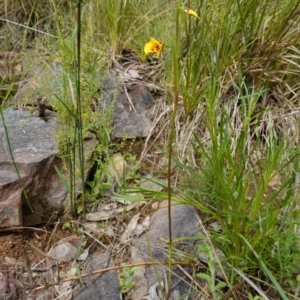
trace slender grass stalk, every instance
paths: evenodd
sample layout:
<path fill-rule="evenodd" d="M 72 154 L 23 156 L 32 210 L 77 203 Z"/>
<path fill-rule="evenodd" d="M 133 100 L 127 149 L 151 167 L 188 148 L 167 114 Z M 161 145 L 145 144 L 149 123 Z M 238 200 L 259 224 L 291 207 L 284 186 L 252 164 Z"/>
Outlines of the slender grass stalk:
<path fill-rule="evenodd" d="M 74 151 L 70 150 L 72 149 L 70 138 L 68 136 L 67 147 L 67 153 L 69 154 L 67 158 L 67 163 L 69 171 L 70 176 L 69 177 L 69 183 L 70 203 L 70 207 L 71 215 L 74 216 L 76 215 L 75 202 L 76 198 L 75 194 L 75 176 L 72 176 L 72 174 L 75 174 L 75 168 L 74 155 Z M 72 152 L 72 156 L 71 154 Z"/>
<path fill-rule="evenodd" d="M 170 125 L 168 145 L 168 171 L 167 175 L 168 179 L 168 212 L 169 234 L 169 256 L 168 258 L 169 262 L 168 285 L 168 289 L 166 297 L 167 300 L 170 298 L 171 285 L 172 269 L 172 254 L 173 250 L 172 229 L 171 205 L 172 193 L 172 184 L 171 180 L 172 170 L 172 164 L 173 144 L 174 140 L 175 124 L 177 113 L 179 98 L 179 84 L 180 80 L 179 59 L 180 31 L 179 16 L 181 4 L 181 1 L 179 0 L 175 18 L 176 33 L 175 38 L 175 47 L 172 51 L 173 58 L 174 78 L 174 87 L 173 110 Z"/>
<path fill-rule="evenodd" d="M 73 56 L 75 79 L 75 91 L 76 99 L 74 100 L 75 110 L 75 114 L 63 100 L 56 96 L 60 102 L 66 109 L 69 115 L 74 119 L 75 123 L 74 133 L 72 141 L 68 137 L 67 147 L 67 151 L 68 155 L 67 162 L 70 177 L 69 178 L 70 204 L 70 211 L 72 216 L 74 217 L 77 215 L 76 206 L 77 197 L 76 186 L 76 180 L 77 176 L 76 169 L 77 161 L 76 157 L 78 152 L 78 160 L 79 176 L 81 184 L 82 189 L 81 202 L 81 211 L 85 218 L 85 191 L 84 168 L 83 121 L 82 116 L 81 93 L 81 78 L 80 80 L 81 72 L 81 23 L 82 15 L 81 4 L 81 0 L 77 0 L 77 24 L 75 32 L 76 34 L 76 44 L 73 39 Z"/>
<path fill-rule="evenodd" d="M 44 31 L 38 30 L 34 28 L 27 26 L 26 25 L 14 22 L 0 17 L 0 21 L 1 21 L 12 24 L 18 26 L 22 27 L 28 30 L 32 31 L 45 35 L 59 39 L 57 38 L 60 38 L 52 34 L 48 33 Z"/>
<path fill-rule="evenodd" d="M 82 114 L 81 99 L 81 83 L 80 79 L 81 65 L 81 21 L 82 17 L 81 12 L 81 0 L 78 0 L 77 5 L 77 55 L 76 74 L 76 82 L 75 80 L 76 88 L 76 126 L 78 143 L 79 166 L 82 189 L 82 198 L 81 196 L 82 201 L 81 203 L 82 207 L 82 211 L 85 219 L 85 196 L 84 189 L 85 191 L 84 168 L 84 161 L 83 132 L 82 134 L 83 126 Z"/>

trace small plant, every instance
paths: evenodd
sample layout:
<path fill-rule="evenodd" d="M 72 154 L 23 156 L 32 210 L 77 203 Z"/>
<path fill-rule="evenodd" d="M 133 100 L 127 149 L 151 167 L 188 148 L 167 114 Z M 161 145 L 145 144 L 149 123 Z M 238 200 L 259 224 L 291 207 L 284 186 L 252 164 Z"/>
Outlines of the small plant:
<path fill-rule="evenodd" d="M 221 299 L 223 295 L 223 293 L 221 289 L 227 286 L 227 284 L 226 283 L 222 281 L 216 282 L 216 263 L 215 254 L 209 245 L 205 243 L 204 245 L 197 245 L 197 250 L 202 253 L 206 254 L 207 258 L 208 267 L 210 272 L 210 276 L 206 273 L 197 273 L 196 276 L 205 280 L 208 288 L 212 295 L 213 299 L 218 300 L 216 299 Z"/>
<path fill-rule="evenodd" d="M 93 179 L 92 181 L 88 181 L 87 183 L 90 188 L 89 195 L 89 204 L 91 205 L 98 201 L 99 197 L 102 195 L 103 191 L 109 189 L 113 188 L 113 183 L 107 180 L 107 176 L 108 176 L 106 169 L 107 169 L 107 163 L 103 163 L 100 159 L 97 159 L 96 164 L 97 162 L 97 168 L 94 174 Z"/>
<path fill-rule="evenodd" d="M 294 292 L 294 296 L 297 300 L 299 296 L 300 288 L 300 275 L 299 273 L 296 277 L 296 281 L 290 279 L 286 280 L 286 282 L 290 287 L 290 289 Z"/>
<path fill-rule="evenodd" d="M 251 300 L 263 300 L 265 299 L 261 297 L 256 295 L 256 296 L 253 297 L 251 293 L 248 294 L 248 299 Z"/>
<path fill-rule="evenodd" d="M 128 153 L 126 157 L 127 162 L 126 167 L 124 171 L 123 177 L 123 181 L 124 185 L 127 181 L 130 181 L 133 185 L 135 184 L 139 184 L 140 180 L 140 175 L 138 172 L 138 171 L 140 168 L 140 166 L 136 159 L 136 155 L 131 155 L 133 154 Z"/>
<path fill-rule="evenodd" d="M 123 268 L 121 272 L 119 274 L 119 281 L 121 289 L 121 293 L 124 294 L 128 293 L 135 285 L 135 281 L 134 283 L 133 278 L 134 272 L 139 268 L 135 267 L 130 267 L 126 268 Z"/>

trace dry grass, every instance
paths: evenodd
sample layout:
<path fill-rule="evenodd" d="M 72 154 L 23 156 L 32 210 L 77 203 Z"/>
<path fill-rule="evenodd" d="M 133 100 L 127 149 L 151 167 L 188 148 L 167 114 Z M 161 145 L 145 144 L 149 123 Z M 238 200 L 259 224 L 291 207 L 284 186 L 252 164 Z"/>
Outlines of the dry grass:
<path fill-rule="evenodd" d="M 60 13 L 64 12 L 71 11 L 71 5 L 70 1 L 64 0 L 44 0 L 40 1 L 32 0 L 26 0 L 11 1 L 5 0 L 0 3 L 0 35 L 2 38 L 0 41 L 1 48 L 5 51 L 23 51 L 34 46 L 34 39 L 39 36 L 41 38 L 44 33 L 49 33 L 51 32 L 55 34 L 59 27 L 58 21 L 56 16 L 59 10 Z M 66 25 L 69 20 L 65 17 L 64 21 Z"/>

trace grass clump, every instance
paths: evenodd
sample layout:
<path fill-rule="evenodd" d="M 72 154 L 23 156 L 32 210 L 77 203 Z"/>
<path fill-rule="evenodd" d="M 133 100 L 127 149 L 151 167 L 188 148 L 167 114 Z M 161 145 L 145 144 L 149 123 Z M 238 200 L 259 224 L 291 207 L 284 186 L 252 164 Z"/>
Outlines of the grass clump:
<path fill-rule="evenodd" d="M 219 231 L 210 230 L 212 241 L 215 247 L 222 250 L 231 266 L 237 268 L 250 277 L 259 277 L 269 283 L 273 283 L 269 270 L 282 285 L 287 278 L 292 278 L 297 270 L 300 252 L 297 246 L 299 239 L 296 229 L 299 223 L 299 209 L 298 204 L 299 198 L 296 187 L 296 180 L 299 169 L 299 150 L 295 146 L 293 150 L 284 138 L 280 141 L 274 137 L 274 129 L 271 119 L 269 125 L 268 139 L 263 148 L 261 140 L 249 141 L 245 133 L 250 128 L 245 115 L 243 119 L 245 127 L 240 133 L 232 130 L 230 119 L 226 111 L 226 105 L 222 105 L 222 117 L 218 120 L 214 120 L 208 115 L 208 121 L 207 126 L 210 138 L 209 143 L 203 142 L 196 134 L 194 147 L 198 157 L 198 170 L 184 167 L 184 171 L 188 172 L 189 184 L 183 188 L 188 196 L 187 202 L 192 204 L 200 210 L 205 216 L 203 222 L 208 225 L 216 220 L 220 227 Z M 250 108 L 251 97 L 245 100 Z M 234 283 L 236 279 L 235 275 L 231 279 Z"/>
<path fill-rule="evenodd" d="M 209 231 L 213 247 L 222 250 L 226 258 L 223 266 L 230 266 L 232 271 L 227 273 L 230 285 L 237 282 L 235 269 L 256 280 L 261 279 L 272 288 L 270 294 L 288 299 L 283 287 L 286 278 L 294 278 L 297 271 L 300 251 L 297 246 L 299 239 L 296 229 L 299 223 L 298 194 L 295 190 L 297 175 L 299 171 L 299 150 L 296 139 L 289 135 L 282 133 L 283 123 L 279 125 L 274 117 L 274 109 L 292 107 L 297 101 L 290 93 L 284 78 L 295 76 L 299 65 L 299 55 L 295 56 L 292 65 L 283 63 L 285 57 L 290 55 L 298 41 L 293 35 L 299 3 L 287 4 L 279 9 L 274 1 L 258 2 L 230 1 L 226 7 L 218 6 L 216 2 L 211 2 L 199 9 L 200 20 L 195 20 L 183 15 L 177 16 L 175 35 L 175 57 L 173 66 L 174 90 L 172 94 L 176 119 L 171 126 L 183 126 L 197 115 L 200 123 L 194 131 L 192 167 L 186 167 L 187 157 L 182 156 L 181 172 L 185 173 L 189 183 L 184 188 L 183 202 L 194 205 L 205 215 L 204 221 L 207 225 L 216 220 L 221 229 Z M 179 80 L 182 104 L 177 109 L 176 96 L 176 85 Z M 287 46 L 283 48 L 278 39 L 279 35 Z M 185 122 L 180 122 L 179 115 L 185 117 Z M 180 134 L 177 134 L 177 143 L 180 143 Z M 176 57 L 181 57 L 178 65 Z M 185 113 L 180 114 L 182 107 Z M 274 21 L 274 26 L 269 24 Z"/>

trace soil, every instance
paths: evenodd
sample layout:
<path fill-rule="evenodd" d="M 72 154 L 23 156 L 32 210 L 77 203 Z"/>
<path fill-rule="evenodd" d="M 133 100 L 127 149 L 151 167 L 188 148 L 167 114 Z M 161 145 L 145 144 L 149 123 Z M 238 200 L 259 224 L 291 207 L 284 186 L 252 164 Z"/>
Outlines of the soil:
<path fill-rule="evenodd" d="M 48 271 L 51 260 L 46 256 L 50 249 L 60 241 L 67 240 L 76 247 L 76 241 L 79 238 L 69 231 L 57 226 L 58 227 L 39 228 L 25 229 L 21 232 L 15 233 L 1 233 L 0 238 L 0 299 L 27 299 L 27 296 L 33 292 L 37 287 L 43 285 L 40 278 L 43 271 Z M 10 294 L 10 289 L 9 287 L 3 292 L 3 278 L 12 283 L 12 289 L 14 295 Z M 64 263 L 59 265 L 60 271 L 65 271 L 70 267 L 70 263 Z M 51 284 L 51 280 L 47 280 L 47 284 Z"/>

